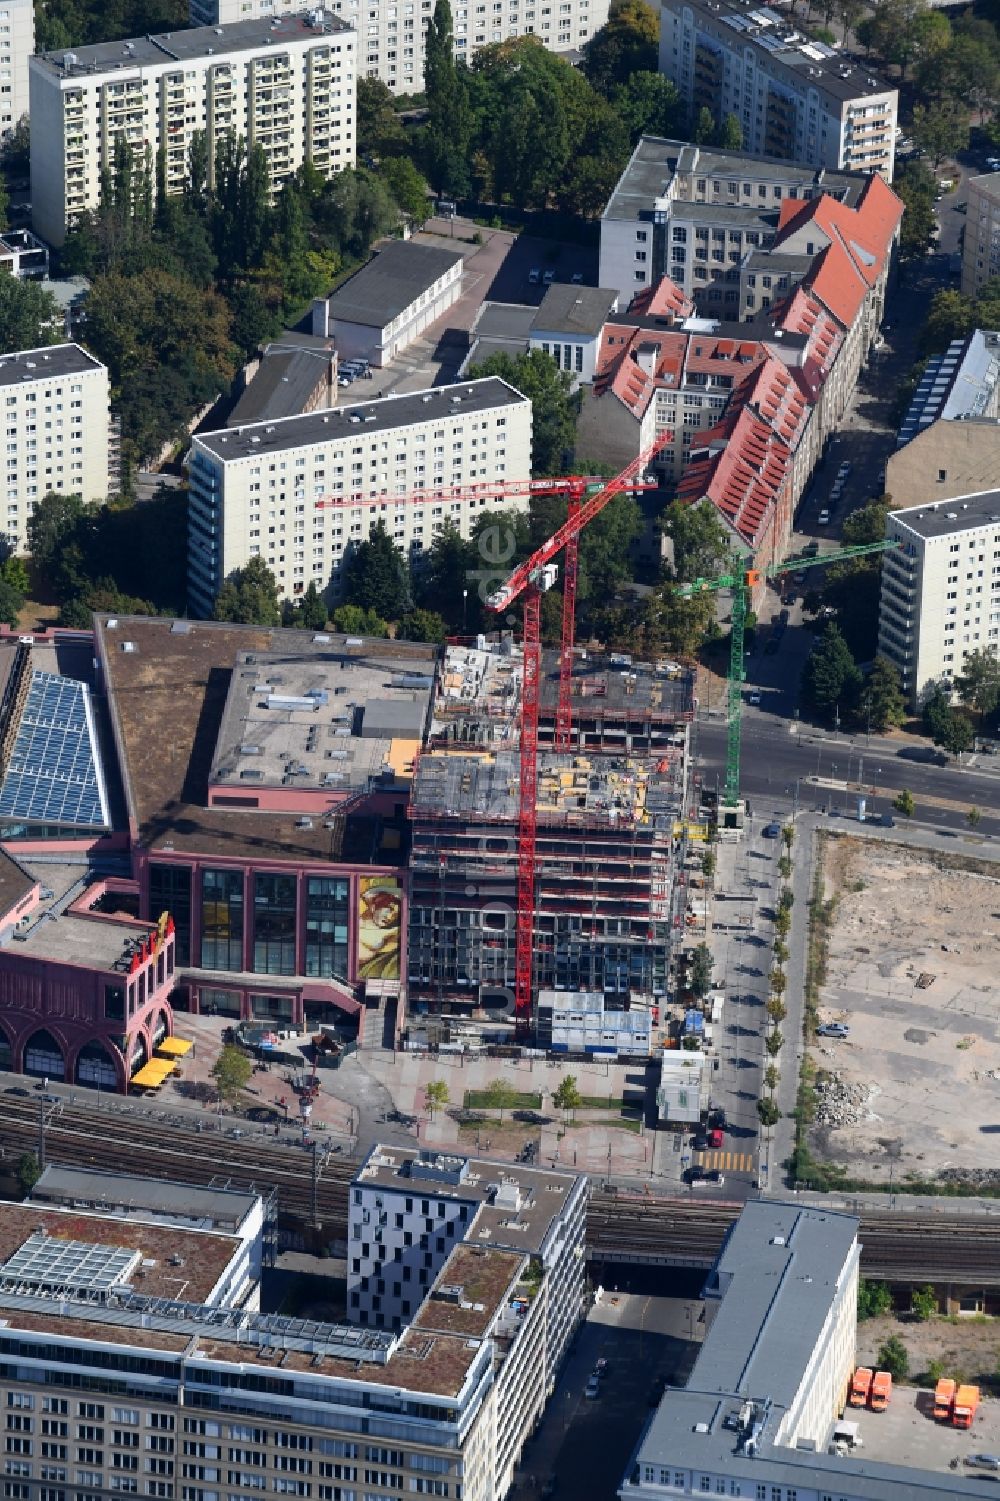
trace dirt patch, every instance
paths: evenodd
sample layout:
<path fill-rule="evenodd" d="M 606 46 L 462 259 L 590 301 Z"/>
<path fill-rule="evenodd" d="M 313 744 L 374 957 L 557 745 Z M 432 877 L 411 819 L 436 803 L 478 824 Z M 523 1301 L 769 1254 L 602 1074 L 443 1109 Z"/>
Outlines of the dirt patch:
<path fill-rule="evenodd" d="M 901 1184 L 908 1178 L 1000 1187 L 1000 877 L 995 867 L 960 857 L 943 857 L 877 841 L 839 837 L 822 841 L 824 897 L 835 898 L 825 982 L 819 993 L 819 1020 L 844 1022 L 851 1028 L 847 1040 L 810 1039 L 819 1106 L 808 1144 L 811 1156 L 841 1165 L 852 1178 Z"/>
<path fill-rule="evenodd" d="M 949 1319 L 934 1318 L 922 1323 L 889 1316 L 859 1321 L 857 1332 L 857 1364 L 875 1366 L 878 1350 L 887 1339 L 894 1336 L 902 1340 L 909 1357 L 909 1382 L 928 1372 L 932 1361 L 943 1364 L 942 1374 L 995 1390 L 1000 1386 L 996 1376 L 1000 1359 L 1000 1321 L 978 1317 Z"/>

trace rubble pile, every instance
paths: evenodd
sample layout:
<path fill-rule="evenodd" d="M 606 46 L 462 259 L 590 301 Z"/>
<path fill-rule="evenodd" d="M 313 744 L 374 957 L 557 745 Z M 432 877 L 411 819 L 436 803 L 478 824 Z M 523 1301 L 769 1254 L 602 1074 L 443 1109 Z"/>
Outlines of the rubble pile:
<path fill-rule="evenodd" d="M 881 1119 L 870 1106 L 880 1092 L 877 1086 L 858 1083 L 845 1083 L 838 1073 L 829 1073 L 818 1078 L 815 1086 L 817 1097 L 816 1124 L 834 1128 L 854 1126 Z"/>

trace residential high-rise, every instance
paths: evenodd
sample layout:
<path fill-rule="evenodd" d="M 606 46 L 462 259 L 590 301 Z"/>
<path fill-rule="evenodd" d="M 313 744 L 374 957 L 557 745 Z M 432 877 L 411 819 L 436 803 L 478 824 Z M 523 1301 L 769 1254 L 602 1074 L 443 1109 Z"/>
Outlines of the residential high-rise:
<path fill-rule="evenodd" d="M 344 556 L 381 521 L 402 552 L 417 554 L 429 547 L 448 521 L 468 537 L 479 512 L 507 505 L 526 509 L 531 461 L 531 402 L 504 382 L 494 377 L 194 437 L 190 454 L 189 593 L 192 609 L 207 615 L 225 577 L 253 557 L 262 557 L 275 574 L 282 597 L 295 598 L 312 582 L 337 600 Z M 518 494 L 505 493 L 505 487 L 521 486 Z"/>
<path fill-rule="evenodd" d="M 870 64 L 795 31 L 794 21 L 765 6 L 751 8 L 750 0 L 661 0 L 660 68 L 695 111 L 706 107 L 717 121 L 731 115 L 740 123 L 745 150 L 816 167 L 845 167 L 867 172 L 880 171 L 891 181 L 894 158 L 898 92 L 874 74 Z"/>
<path fill-rule="evenodd" d="M 25 548 L 27 522 L 38 500 L 50 491 L 80 494 L 86 502 L 103 502 L 116 483 L 117 455 L 110 452 L 116 442 L 109 430 L 109 380 L 107 368 L 77 344 L 63 344 L 0 356 L 0 390 L 6 418 L 6 499 L 0 528 L 16 551 Z"/>
<path fill-rule="evenodd" d="M 534 35 L 552 50 L 570 52 L 579 48 L 608 20 L 608 0 L 509 0 L 494 0 L 490 6 L 457 0 L 452 9 L 455 57 L 469 62 L 482 47 L 521 36 Z M 329 0 L 328 9 L 343 18 L 359 35 L 359 74 L 383 81 L 394 93 L 418 93 L 423 89 L 424 34 L 434 11 L 434 0 Z M 192 25 L 217 25 L 243 20 L 264 18 L 303 10 L 302 0 L 188 0 Z"/>
<path fill-rule="evenodd" d="M 978 649 L 997 650 L 1000 645 L 1000 492 L 995 489 L 955 498 L 936 500 L 889 513 L 885 535 L 900 545 L 883 556 L 879 636 L 879 651 L 899 668 L 908 700 L 915 708 L 928 687 L 960 676 L 966 655 Z"/>
<path fill-rule="evenodd" d="M 6 0 L 0 11 L 0 140 L 6 137 L 28 112 L 28 61 L 34 50 L 34 9 L 32 0 Z"/>
<path fill-rule="evenodd" d="M 356 37 L 349 24 L 318 9 L 305 14 L 203 27 L 43 54 L 30 59 L 32 216 L 35 230 L 57 246 L 80 214 L 99 206 L 101 174 L 113 164 L 117 142 L 124 140 L 156 181 L 155 162 L 160 150 L 167 193 L 179 192 L 187 181 L 191 143 L 196 132 L 206 132 L 210 177 L 219 140 L 234 135 L 265 151 L 272 188 L 279 189 L 307 160 L 326 177 L 354 164 Z"/>
<path fill-rule="evenodd" d="M 966 296 L 975 296 L 990 278 L 1000 275 L 1000 174 L 988 173 L 968 179 L 968 197 L 962 246 L 961 292 Z"/>

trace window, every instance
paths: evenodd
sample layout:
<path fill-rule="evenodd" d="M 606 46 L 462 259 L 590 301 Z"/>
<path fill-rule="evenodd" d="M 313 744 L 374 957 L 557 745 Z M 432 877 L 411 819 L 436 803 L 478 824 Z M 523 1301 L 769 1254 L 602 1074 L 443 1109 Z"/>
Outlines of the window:
<path fill-rule="evenodd" d="M 294 876 L 258 872 L 255 876 L 254 895 L 254 973 L 290 975 L 295 974 L 296 881 Z"/>
<path fill-rule="evenodd" d="M 173 918 L 175 926 L 176 963 L 185 965 L 190 963 L 191 901 L 191 869 L 183 865 L 151 863 L 149 870 L 149 912 L 153 918 L 158 918 L 163 911 L 168 911 Z"/>
<path fill-rule="evenodd" d="M 244 878 L 242 871 L 205 869 L 202 873 L 202 921 L 201 964 L 203 968 L 219 970 L 238 971 L 243 969 Z"/>
<path fill-rule="evenodd" d="M 348 881 L 344 879 L 309 877 L 307 881 L 305 974 L 312 977 L 326 977 L 338 975 L 346 979 L 348 966 Z"/>

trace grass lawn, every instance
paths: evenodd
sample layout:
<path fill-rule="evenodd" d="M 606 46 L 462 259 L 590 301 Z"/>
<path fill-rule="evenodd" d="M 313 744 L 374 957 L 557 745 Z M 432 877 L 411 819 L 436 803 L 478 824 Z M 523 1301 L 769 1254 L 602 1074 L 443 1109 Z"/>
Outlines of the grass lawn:
<path fill-rule="evenodd" d="M 504 1104 L 502 1109 L 529 1109 L 538 1111 L 541 1107 L 541 1097 L 539 1093 L 521 1092 L 514 1092 Z M 465 1109 L 495 1109 L 499 1108 L 491 1099 L 488 1093 L 482 1090 L 469 1090 L 465 1092 L 463 1103 Z"/>

